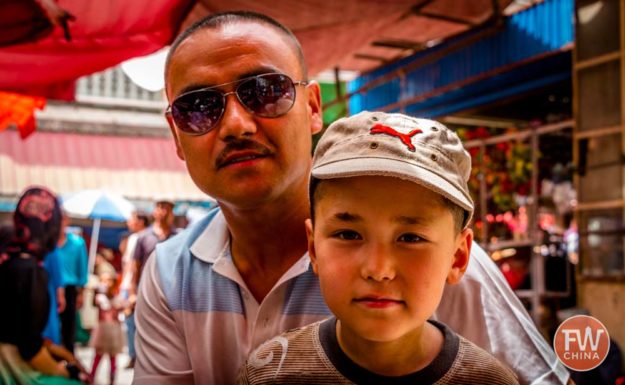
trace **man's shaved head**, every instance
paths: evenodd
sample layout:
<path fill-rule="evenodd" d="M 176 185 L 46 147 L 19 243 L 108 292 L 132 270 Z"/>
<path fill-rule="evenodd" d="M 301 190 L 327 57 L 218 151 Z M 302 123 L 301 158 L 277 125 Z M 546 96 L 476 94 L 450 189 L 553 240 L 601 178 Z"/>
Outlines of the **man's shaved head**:
<path fill-rule="evenodd" d="M 307 70 L 301 45 L 293 33 L 286 27 L 277 21 L 265 15 L 248 11 L 227 11 L 229 12 L 217 13 L 208 16 L 196 22 L 180 34 L 174 41 L 171 46 L 167 56 L 165 68 L 165 81 L 167 84 L 167 76 L 169 67 L 171 60 L 177 49 L 184 41 L 198 31 L 205 29 L 217 29 L 223 26 L 241 23 L 253 23 L 265 25 L 273 28 L 282 33 L 295 52 L 301 67 L 303 79 L 307 79 Z"/>

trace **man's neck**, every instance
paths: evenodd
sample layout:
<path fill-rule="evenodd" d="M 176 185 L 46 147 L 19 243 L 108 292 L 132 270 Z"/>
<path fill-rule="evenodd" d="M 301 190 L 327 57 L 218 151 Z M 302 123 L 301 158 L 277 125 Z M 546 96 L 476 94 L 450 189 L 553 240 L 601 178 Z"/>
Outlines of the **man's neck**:
<path fill-rule="evenodd" d="M 166 239 L 171 233 L 171 226 L 167 223 L 158 221 L 153 223 L 153 230 L 158 237 L 162 240 Z"/>
<path fill-rule="evenodd" d="M 259 208 L 239 210 L 222 205 L 222 210 L 227 222 L 231 237 L 231 251 L 235 265 L 249 289 L 259 303 L 269 292 L 289 268 L 302 257 L 307 250 L 307 245 L 304 222 L 309 215 L 309 208 L 308 201 L 304 195 L 288 202 L 279 202 Z"/>

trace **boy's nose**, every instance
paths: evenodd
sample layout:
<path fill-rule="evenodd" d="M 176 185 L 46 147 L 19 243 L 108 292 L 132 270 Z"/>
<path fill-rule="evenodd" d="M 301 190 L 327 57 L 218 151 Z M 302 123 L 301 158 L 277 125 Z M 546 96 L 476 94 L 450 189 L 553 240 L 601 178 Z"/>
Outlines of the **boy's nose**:
<path fill-rule="evenodd" d="M 372 245 L 367 251 L 366 255 L 363 256 L 364 259 L 362 263 L 361 272 L 362 278 L 378 282 L 389 281 L 394 279 L 396 275 L 394 263 L 392 256 L 386 248 L 376 245 Z"/>

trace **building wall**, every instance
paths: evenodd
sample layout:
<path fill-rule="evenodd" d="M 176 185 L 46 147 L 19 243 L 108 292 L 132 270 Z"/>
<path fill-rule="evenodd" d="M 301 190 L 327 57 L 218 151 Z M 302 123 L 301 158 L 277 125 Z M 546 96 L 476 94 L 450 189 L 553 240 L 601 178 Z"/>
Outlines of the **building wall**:
<path fill-rule="evenodd" d="M 576 24 L 573 75 L 575 129 L 574 134 L 574 160 L 577 166 L 576 187 L 578 192 L 577 219 L 579 233 L 578 304 L 604 323 L 612 338 L 625 351 L 625 327 L 622 322 L 625 312 L 625 165 L 622 158 L 625 151 L 625 0 L 576 0 Z"/>
<path fill-rule="evenodd" d="M 625 352 L 625 326 L 622 321 L 625 314 L 625 288 L 622 282 L 611 282 L 587 281 L 585 282 L 579 282 L 579 306 L 589 310 L 591 315 L 600 320 L 606 327 L 612 339 L 617 342 L 622 351 Z M 625 355 L 624 357 L 624 366 L 625 364 Z"/>

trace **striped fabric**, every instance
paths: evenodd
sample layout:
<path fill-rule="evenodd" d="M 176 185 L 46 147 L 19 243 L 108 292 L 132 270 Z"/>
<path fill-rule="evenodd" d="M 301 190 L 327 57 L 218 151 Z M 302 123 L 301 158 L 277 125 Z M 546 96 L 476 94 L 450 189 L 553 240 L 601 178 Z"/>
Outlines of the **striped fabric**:
<path fill-rule="evenodd" d="M 335 332 L 335 318 L 287 332 L 266 342 L 253 352 L 243 368 L 237 381 L 237 385 L 286 384 L 380 384 L 391 385 L 395 384 L 478 385 L 515 385 L 519 383 L 513 372 L 492 356 L 466 339 L 456 334 L 444 325 L 439 323 L 433 323 L 443 331 L 445 338 L 443 349 L 433 362 L 417 372 L 402 377 L 389 377 L 370 372 L 352 362 L 340 349 Z"/>
<path fill-rule="evenodd" d="M 136 314 L 137 333 L 136 342 L 138 360 L 135 369 L 134 384 L 233 384 L 240 367 L 252 349 L 284 331 L 323 319 L 331 315 L 321 296 L 319 285 L 306 254 L 283 276 L 261 303 L 257 302 L 247 288 L 233 263 L 225 220 L 220 211 L 215 210 L 206 218 L 166 242 L 158 244 L 154 255 L 148 259 L 140 285 Z"/>

